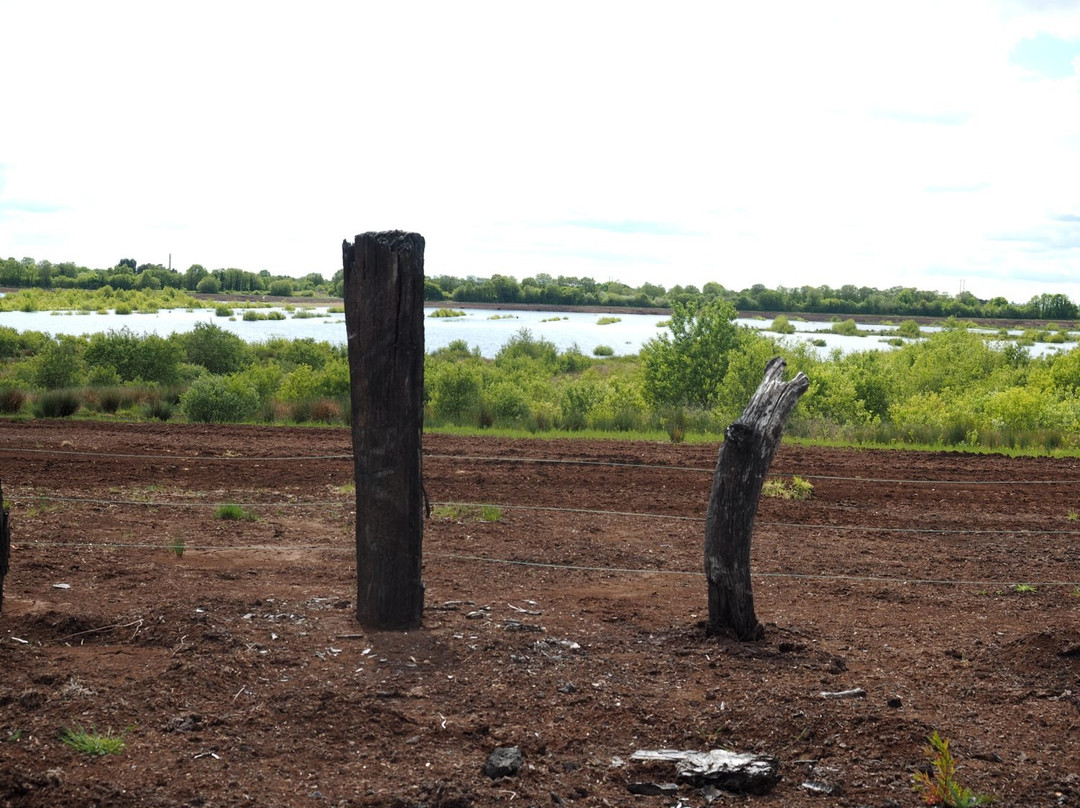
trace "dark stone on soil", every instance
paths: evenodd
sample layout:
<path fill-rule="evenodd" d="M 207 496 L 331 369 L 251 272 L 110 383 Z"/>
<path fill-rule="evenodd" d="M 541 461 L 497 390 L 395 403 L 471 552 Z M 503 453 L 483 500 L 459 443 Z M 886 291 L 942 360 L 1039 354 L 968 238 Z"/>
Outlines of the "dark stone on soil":
<path fill-rule="evenodd" d="M 628 789 L 630 793 L 643 796 L 673 796 L 677 794 L 679 790 L 678 784 L 672 783 L 632 782 L 634 783 L 628 783 Z"/>
<path fill-rule="evenodd" d="M 517 775 L 523 761 L 522 753 L 519 748 L 515 747 L 498 747 L 488 757 L 483 769 L 484 774 L 492 779 Z"/>
<path fill-rule="evenodd" d="M 898 709 L 902 707 L 903 705 L 902 699 L 899 697 L 893 697 L 887 700 L 887 705 L 889 708 Z"/>

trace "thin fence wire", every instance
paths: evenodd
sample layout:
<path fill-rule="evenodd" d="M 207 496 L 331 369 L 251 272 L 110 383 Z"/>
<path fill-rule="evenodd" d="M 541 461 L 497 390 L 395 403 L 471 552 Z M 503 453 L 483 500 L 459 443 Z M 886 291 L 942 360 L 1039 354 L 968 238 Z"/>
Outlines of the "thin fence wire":
<path fill-rule="evenodd" d="M 90 452 L 67 450 L 9 447 L 0 446 L 0 454 L 40 454 L 50 456 L 78 456 L 101 459 L 130 459 L 195 463 L 202 462 L 226 463 L 230 462 L 247 463 L 295 462 L 337 460 L 353 460 L 353 453 L 314 455 L 271 456 L 225 455 L 188 455 Z M 769 476 L 780 477 L 798 477 L 811 480 L 899 485 L 997 486 L 1049 485 L 1080 486 L 1080 478 L 1044 479 L 1013 479 L 991 480 L 916 478 L 877 478 L 857 476 L 814 474 L 791 472 L 771 472 Z M 503 456 L 424 453 L 424 459 L 532 464 L 571 465 L 687 472 L 712 474 L 716 469 L 704 467 L 561 458 L 550 458 L 510 455 Z"/>
<path fill-rule="evenodd" d="M 298 507 L 315 508 L 331 507 L 348 508 L 354 504 L 350 501 L 321 500 L 224 502 L 172 500 L 124 500 L 38 495 L 24 497 L 16 496 L 5 499 L 11 503 L 64 503 L 87 504 L 105 507 L 112 506 L 168 507 L 216 509 L 224 505 L 269 509 Z M 922 528 L 890 526 L 851 525 L 826 523 L 779 522 L 757 520 L 755 526 L 782 529 L 901 534 L 943 535 L 982 535 L 1015 537 L 1053 535 L 1080 537 L 1080 530 L 1038 529 L 992 529 L 959 527 L 953 528 Z M 447 501 L 431 501 L 431 507 L 497 508 L 506 511 L 533 511 L 622 518 L 635 518 L 704 524 L 706 517 L 642 512 L 483 502 Z"/>
<path fill-rule="evenodd" d="M 753 578 L 768 579 L 875 583 L 901 585 L 972 586 L 1003 588 L 1020 584 L 1038 587 L 1080 587 L 1080 581 L 1054 581 L 967 579 L 940 579 L 823 573 L 770 572 L 751 572 Z M 507 559 L 465 554 L 428 551 L 424 557 L 509 566 L 514 566 L 575 572 L 591 572 L 609 574 L 678 576 L 697 578 L 704 574 L 700 571 L 658 568 L 613 567 L 549 562 L 521 559 Z M 345 552 L 354 549 L 351 545 L 185 545 L 181 548 L 183 553 L 192 552 L 250 551 L 267 552 L 319 551 L 326 552 Z M 27 547 L 54 547 L 96 549 L 145 549 L 175 553 L 175 549 L 167 543 L 158 544 L 113 542 L 66 542 L 32 541 L 12 545 Z"/>
<path fill-rule="evenodd" d="M 35 454 L 128 460 L 132 459 L 179 462 L 286 462 L 352 460 L 352 454 L 275 456 L 151 455 L 8 447 L 0 447 L 0 454 Z M 215 508 L 227 503 L 256 508 L 349 506 L 350 502 L 329 500 L 230 503 L 182 500 L 154 500 L 110 499 L 16 494 L 7 498 L 12 502 L 89 504 L 97 506 Z M 782 529 L 938 535 L 980 535 L 1021 537 L 1037 535 L 1080 536 L 1080 531 L 1048 529 L 1003 530 L 971 528 L 918 528 L 801 523 L 760 521 L 756 526 Z M 428 454 L 424 458 L 457 461 L 552 464 L 709 473 L 714 470 L 700 467 L 557 458 L 508 456 Z M 696 571 L 578 565 L 436 552 L 427 552 L 427 557 L 584 572 L 692 576 L 702 575 Z M 1006 587 L 1020 582 L 1008 581 L 932 579 L 819 573 L 754 572 L 753 577 L 902 584 Z M 778 473 L 772 476 L 861 483 L 928 485 L 1071 485 L 1080 483 L 1080 479 L 1036 480 L 964 480 L 912 479 Z M 510 504 L 496 504 L 501 509 L 704 523 L 704 517 L 638 512 Z M 183 552 L 246 551 L 271 552 L 319 551 L 343 552 L 352 549 L 350 545 L 305 544 L 301 545 L 184 545 Z M 46 547 L 171 550 L 168 544 L 117 542 L 29 542 L 13 542 L 13 547 Z M 1051 587 L 1080 587 L 1077 581 L 1023 581 L 1027 585 Z M 433 506 L 480 507 L 494 503 L 432 502 Z"/>

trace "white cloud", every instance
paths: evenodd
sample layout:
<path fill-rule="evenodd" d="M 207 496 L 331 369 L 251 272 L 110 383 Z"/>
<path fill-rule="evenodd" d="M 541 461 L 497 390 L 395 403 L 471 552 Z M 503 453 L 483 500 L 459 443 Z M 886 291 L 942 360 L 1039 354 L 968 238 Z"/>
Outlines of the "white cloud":
<path fill-rule="evenodd" d="M 1041 33 L 1064 38 L 1080 35 L 1080 13 L 1065 3 L 1040 12 L 1020 3 L 979 2 L 714 4 L 554 3 L 528 7 L 504 3 L 189 3 L 172 6 L 131 2 L 25 4 L 0 0 L 0 24 L 8 33 L 0 70 L 20 79 L 4 89 L 10 124 L 0 131 L 0 253 L 105 266 L 123 257 L 250 268 L 297 274 L 338 269 L 340 240 L 363 230 L 410 228 L 426 236 L 429 273 L 587 275 L 630 282 L 816 285 L 912 285 L 955 292 L 960 280 L 977 295 L 1024 299 L 1042 291 L 1063 291 L 1080 300 L 1080 280 L 1071 275 L 1080 251 L 1061 237 L 1059 215 L 1074 214 L 1080 167 L 1079 79 L 1041 80 L 1009 61 L 1018 42 Z M 572 225 L 598 222 L 642 222 L 642 233 Z M 1034 243 L 1001 240 L 1007 233 L 1031 233 Z"/>

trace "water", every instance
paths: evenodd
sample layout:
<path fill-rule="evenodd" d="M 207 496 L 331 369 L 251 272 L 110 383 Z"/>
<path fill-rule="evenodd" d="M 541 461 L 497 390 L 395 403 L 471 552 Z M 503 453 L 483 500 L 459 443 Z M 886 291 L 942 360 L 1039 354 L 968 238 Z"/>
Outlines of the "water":
<path fill-rule="evenodd" d="M 636 355 L 646 341 L 667 331 L 658 325 L 668 315 L 611 313 L 551 312 L 462 308 L 465 317 L 425 317 L 425 340 L 428 351 L 449 345 L 453 340 L 464 340 L 470 348 L 478 347 L 482 356 L 490 358 L 519 330 L 526 327 L 534 337 L 551 341 L 561 352 L 575 346 L 589 356 L 599 344 L 610 347 L 615 355 Z M 155 334 L 162 336 L 191 331 L 198 322 L 213 323 L 249 342 L 261 342 L 273 338 L 308 338 L 343 345 L 347 339 L 343 313 L 329 313 L 325 306 L 305 310 L 320 316 L 300 318 L 283 309 L 254 309 L 262 313 L 279 310 L 287 319 L 243 321 L 241 308 L 233 318 L 216 316 L 213 309 L 164 310 L 151 314 L 133 313 L 129 315 L 58 312 L 0 312 L 0 326 L 58 334 L 83 335 L 127 328 L 137 334 Z M 793 341 L 823 340 L 825 345 L 814 348 L 823 358 L 836 348 L 845 354 L 859 351 L 891 349 L 887 336 L 872 335 L 864 337 L 831 334 L 831 323 L 790 320 L 796 332 L 784 338 Z M 1030 351 L 1035 355 L 1073 348 L 1071 343 L 1063 346 L 1038 344 Z M 740 318 L 737 323 L 759 329 L 769 328 L 771 320 Z M 889 331 L 896 327 L 876 325 L 859 325 L 861 331 Z M 601 318 L 619 318 L 618 322 L 600 325 Z M 938 330 L 929 326 L 924 332 Z M 424 310 L 429 316 L 435 309 Z"/>

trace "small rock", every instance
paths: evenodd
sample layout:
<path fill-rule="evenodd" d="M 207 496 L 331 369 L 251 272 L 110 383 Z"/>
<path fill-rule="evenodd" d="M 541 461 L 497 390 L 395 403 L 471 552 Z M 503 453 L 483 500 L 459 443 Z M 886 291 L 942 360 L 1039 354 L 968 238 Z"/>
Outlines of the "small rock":
<path fill-rule="evenodd" d="M 523 761 L 522 753 L 518 747 L 497 747 L 488 757 L 483 768 L 484 774 L 493 780 L 502 777 L 507 777 L 516 775 L 520 769 Z"/>
<path fill-rule="evenodd" d="M 887 700 L 887 707 L 894 709 L 900 709 L 903 705 L 902 699 L 899 697 L 893 697 Z"/>
<path fill-rule="evenodd" d="M 827 795 L 837 796 L 841 793 L 841 787 L 817 781 L 807 781 L 802 783 L 801 787 L 812 794 Z"/>
<path fill-rule="evenodd" d="M 679 790 L 678 784 L 672 783 L 632 782 L 627 786 L 630 793 L 643 796 L 673 796 L 677 794 Z"/>

